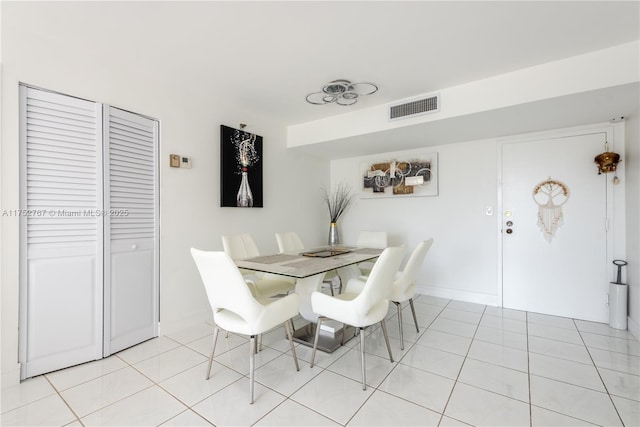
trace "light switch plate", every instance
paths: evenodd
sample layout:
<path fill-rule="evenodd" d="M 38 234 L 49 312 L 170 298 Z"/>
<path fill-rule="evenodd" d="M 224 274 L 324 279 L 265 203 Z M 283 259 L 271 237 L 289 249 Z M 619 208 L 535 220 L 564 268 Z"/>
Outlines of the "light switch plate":
<path fill-rule="evenodd" d="M 180 167 L 189 169 L 192 167 L 191 158 L 187 157 L 181 157 L 181 163 Z"/>

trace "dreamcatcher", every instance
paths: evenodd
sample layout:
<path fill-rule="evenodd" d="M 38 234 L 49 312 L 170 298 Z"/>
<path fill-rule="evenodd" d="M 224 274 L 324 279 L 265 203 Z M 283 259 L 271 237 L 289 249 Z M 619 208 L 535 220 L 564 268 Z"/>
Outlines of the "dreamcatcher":
<path fill-rule="evenodd" d="M 562 207 L 568 199 L 569 195 L 568 187 L 563 183 L 550 178 L 534 186 L 533 199 L 538 205 L 538 224 L 542 231 L 545 239 L 550 242 L 554 236 L 557 229 L 563 223 L 563 216 Z"/>

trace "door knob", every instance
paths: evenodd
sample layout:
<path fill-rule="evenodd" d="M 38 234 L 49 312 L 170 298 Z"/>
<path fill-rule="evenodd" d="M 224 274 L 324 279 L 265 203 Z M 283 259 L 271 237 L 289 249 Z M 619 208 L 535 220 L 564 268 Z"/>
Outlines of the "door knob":
<path fill-rule="evenodd" d="M 136 244 L 132 244 L 131 249 L 137 249 L 137 245 Z"/>
<path fill-rule="evenodd" d="M 512 234 L 513 232 L 514 231 L 510 228 L 507 228 L 506 231 L 507 234 Z"/>

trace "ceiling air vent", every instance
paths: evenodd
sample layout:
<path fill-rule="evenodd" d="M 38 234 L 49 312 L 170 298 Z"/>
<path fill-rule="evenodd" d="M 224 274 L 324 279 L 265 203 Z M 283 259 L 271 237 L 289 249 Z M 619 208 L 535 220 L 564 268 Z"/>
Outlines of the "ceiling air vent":
<path fill-rule="evenodd" d="M 390 120 L 394 120 L 407 117 L 437 112 L 440 111 L 440 95 L 438 94 L 427 96 L 409 101 L 405 101 L 398 104 L 394 104 L 389 107 L 389 116 Z"/>

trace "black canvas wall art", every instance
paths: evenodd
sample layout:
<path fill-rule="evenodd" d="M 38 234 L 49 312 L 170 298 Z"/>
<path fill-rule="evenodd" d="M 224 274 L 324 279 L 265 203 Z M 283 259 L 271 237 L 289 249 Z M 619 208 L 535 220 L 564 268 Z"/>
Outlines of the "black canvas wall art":
<path fill-rule="evenodd" d="M 262 146 L 263 138 L 255 134 L 221 125 L 221 207 L 263 207 L 262 162 L 263 151 Z"/>

